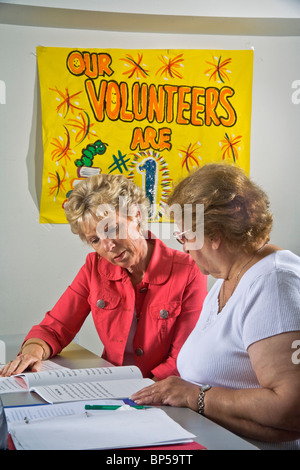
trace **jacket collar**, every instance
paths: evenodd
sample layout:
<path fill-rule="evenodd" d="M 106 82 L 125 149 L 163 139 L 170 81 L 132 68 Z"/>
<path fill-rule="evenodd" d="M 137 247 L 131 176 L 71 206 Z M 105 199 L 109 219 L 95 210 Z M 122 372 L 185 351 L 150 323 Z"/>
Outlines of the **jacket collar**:
<path fill-rule="evenodd" d="M 173 261 L 173 251 L 169 248 L 151 232 L 148 232 L 147 236 L 150 243 L 154 243 L 154 248 L 152 256 L 144 276 L 143 282 L 145 283 L 157 285 L 164 283 L 169 277 L 171 273 Z M 115 281 L 128 278 L 128 274 L 127 270 L 119 266 L 116 266 L 112 264 L 104 258 L 100 258 L 98 264 L 98 271 L 101 276 L 105 276 L 109 280 Z"/>

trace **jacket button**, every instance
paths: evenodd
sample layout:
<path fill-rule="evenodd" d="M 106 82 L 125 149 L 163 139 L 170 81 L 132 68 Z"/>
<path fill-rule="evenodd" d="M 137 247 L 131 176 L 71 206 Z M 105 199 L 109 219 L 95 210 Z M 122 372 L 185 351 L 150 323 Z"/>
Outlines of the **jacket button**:
<path fill-rule="evenodd" d="M 136 348 L 135 350 L 135 354 L 138 356 L 142 356 L 143 354 L 143 350 L 140 348 Z"/>
<path fill-rule="evenodd" d="M 168 311 L 167 311 L 163 309 L 159 312 L 159 314 L 162 319 L 166 319 L 168 316 Z"/>
<path fill-rule="evenodd" d="M 100 308 L 104 308 L 105 304 L 105 301 L 103 299 L 99 299 L 97 302 L 97 307 Z"/>

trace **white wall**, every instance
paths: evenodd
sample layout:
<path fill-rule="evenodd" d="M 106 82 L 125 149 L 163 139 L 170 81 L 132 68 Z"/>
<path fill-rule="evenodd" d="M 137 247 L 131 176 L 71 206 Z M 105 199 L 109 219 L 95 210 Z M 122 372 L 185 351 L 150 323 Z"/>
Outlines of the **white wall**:
<path fill-rule="evenodd" d="M 300 217 L 299 200 L 300 172 L 300 104 L 292 103 L 293 82 L 300 79 L 300 36 L 285 37 L 263 36 L 139 33 L 80 29 L 28 26 L 0 23 L 0 79 L 6 83 L 6 104 L 0 99 L 0 157 L 1 161 L 0 184 L 1 237 L 0 334 L 25 333 L 34 324 L 40 321 L 46 311 L 50 309 L 83 263 L 88 250 L 79 239 L 72 235 L 67 225 L 40 225 L 38 219 L 42 164 L 43 159 L 40 103 L 35 48 L 40 45 L 45 46 L 123 48 L 190 48 L 243 49 L 254 48 L 253 102 L 251 144 L 251 175 L 269 194 L 275 219 L 272 241 L 280 246 L 290 249 L 300 255 Z M 94 351 L 98 351 L 99 344 L 88 320 L 79 336 L 79 342 Z M 133 8 L 135 2 L 129 2 Z"/>
<path fill-rule="evenodd" d="M 173 15 L 211 17 L 235 17 L 240 18 L 244 17 L 255 18 L 292 18 L 299 17 L 299 4 L 298 0 L 253 0 L 250 2 L 247 0 L 214 0 L 184 0 L 152 0 L 151 2 L 144 0 L 88 0 L 84 1 L 80 0 L 7 0 L 3 3 L 32 6 L 42 6 L 63 9 L 97 11 L 120 13 L 148 14 Z"/>

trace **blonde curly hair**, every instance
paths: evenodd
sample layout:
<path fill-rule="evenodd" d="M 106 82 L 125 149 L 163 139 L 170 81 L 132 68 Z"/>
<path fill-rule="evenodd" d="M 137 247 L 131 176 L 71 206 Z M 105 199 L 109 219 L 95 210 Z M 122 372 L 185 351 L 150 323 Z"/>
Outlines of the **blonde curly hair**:
<path fill-rule="evenodd" d="M 240 248 L 247 253 L 251 253 L 256 250 L 259 243 L 268 241 L 273 222 L 273 217 L 269 209 L 269 200 L 264 191 L 247 177 L 242 169 L 225 164 L 207 164 L 192 173 L 177 185 L 168 200 L 168 205 L 177 204 L 184 208 L 184 204 L 190 204 L 194 207 L 198 204 L 204 204 L 204 235 L 212 239 L 216 235 L 221 234 L 230 249 L 235 250 Z"/>
<path fill-rule="evenodd" d="M 83 224 L 89 223 L 92 220 L 100 220 L 107 215 L 109 211 L 114 210 L 118 212 L 125 208 L 128 209 L 134 205 L 138 205 L 142 217 L 141 224 L 147 219 L 149 203 L 142 189 L 122 175 L 101 174 L 91 176 L 77 184 L 65 204 L 64 209 L 67 219 L 74 234 L 78 234 L 81 239 L 85 241 L 85 236 L 83 230 Z M 102 211 L 98 210 L 101 205 Z M 122 205 L 120 208 L 120 201 Z"/>

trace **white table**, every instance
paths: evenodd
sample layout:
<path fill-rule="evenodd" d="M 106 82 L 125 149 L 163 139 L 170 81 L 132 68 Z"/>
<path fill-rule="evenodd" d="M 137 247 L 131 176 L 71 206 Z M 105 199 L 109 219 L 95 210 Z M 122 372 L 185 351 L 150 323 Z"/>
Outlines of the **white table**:
<path fill-rule="evenodd" d="M 196 435 L 195 441 L 204 446 L 209 450 L 258 450 L 252 444 L 206 418 L 189 409 L 164 406 L 162 408 L 170 417 L 176 421 L 187 430 Z M 112 366 L 108 362 L 84 348 L 73 342 L 58 355 L 51 359 L 53 361 L 63 366 L 71 368 L 83 368 Z M 4 406 L 25 406 L 34 404 L 45 403 L 38 395 L 32 392 L 16 392 L 18 393 L 2 394 L 1 396 Z M 6 361 L 13 359 L 17 353 L 24 336 L 16 335 L 0 335 L 0 339 L 4 340 L 7 346 L 6 355 Z"/>

